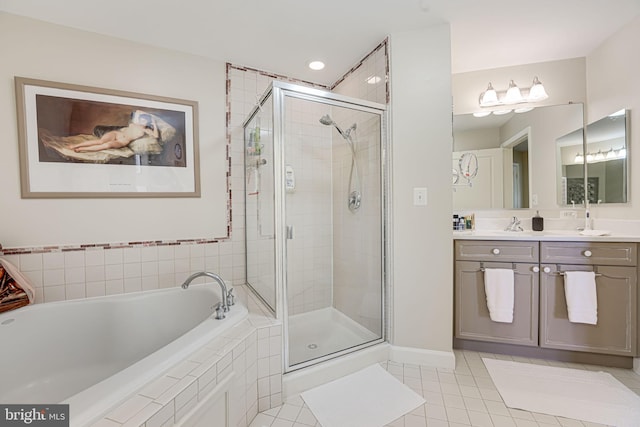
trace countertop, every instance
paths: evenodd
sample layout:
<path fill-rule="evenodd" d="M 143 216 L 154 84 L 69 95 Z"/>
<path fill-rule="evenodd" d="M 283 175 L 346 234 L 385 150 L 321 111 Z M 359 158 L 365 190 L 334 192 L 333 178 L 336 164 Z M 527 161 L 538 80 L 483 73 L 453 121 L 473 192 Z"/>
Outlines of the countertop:
<path fill-rule="evenodd" d="M 579 231 L 575 230 L 556 230 L 534 231 L 530 230 L 518 231 L 488 230 L 477 230 L 452 231 L 454 240 L 504 240 L 527 241 L 583 241 L 606 242 L 640 242 L 640 234 L 634 234 L 604 230 L 594 230 L 597 232 L 609 232 L 605 235 L 598 236 L 592 235 L 584 235 Z"/>

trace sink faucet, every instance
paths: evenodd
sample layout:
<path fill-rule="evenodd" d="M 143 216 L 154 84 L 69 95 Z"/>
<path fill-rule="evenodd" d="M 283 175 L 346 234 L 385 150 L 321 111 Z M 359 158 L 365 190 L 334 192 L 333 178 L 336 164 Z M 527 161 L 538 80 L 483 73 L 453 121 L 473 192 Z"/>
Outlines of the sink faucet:
<path fill-rule="evenodd" d="M 205 276 L 210 278 L 216 281 L 220 285 L 222 294 L 222 300 L 216 307 L 216 319 L 224 319 L 225 317 L 224 313 L 229 311 L 229 306 L 228 301 L 233 301 L 231 293 L 233 289 L 228 292 L 225 284 L 221 277 L 214 273 L 208 272 L 202 271 L 204 272 L 198 272 L 191 275 L 185 280 L 181 286 L 183 289 L 187 289 L 193 280 L 199 277 Z"/>
<path fill-rule="evenodd" d="M 590 210 L 590 205 L 588 200 L 586 200 L 585 203 L 585 223 L 584 230 L 592 230 L 592 222 Z"/>
<path fill-rule="evenodd" d="M 521 221 L 515 216 L 511 219 L 511 223 L 505 228 L 505 231 L 510 231 L 514 232 L 523 231 L 523 229 L 521 226 Z"/>

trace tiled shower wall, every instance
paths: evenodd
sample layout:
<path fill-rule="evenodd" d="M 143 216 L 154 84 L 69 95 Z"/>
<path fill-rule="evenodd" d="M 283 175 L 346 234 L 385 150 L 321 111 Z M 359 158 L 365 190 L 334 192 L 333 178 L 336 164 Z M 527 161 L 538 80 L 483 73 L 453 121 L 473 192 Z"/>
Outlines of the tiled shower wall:
<path fill-rule="evenodd" d="M 383 291 L 381 284 L 382 265 L 381 188 L 382 183 L 380 126 L 385 125 L 367 113 L 355 113 L 348 110 L 336 111 L 336 118 L 347 127 L 354 123 L 358 125 L 353 139 L 356 143 L 357 160 L 362 186 L 362 206 L 357 212 L 353 213 L 346 208 L 346 199 L 349 172 L 351 168 L 351 153 L 346 143 L 335 145 L 333 168 L 334 179 L 343 184 L 334 186 L 333 202 L 334 270 L 334 306 L 339 310 L 372 332 L 380 334 L 383 325 L 379 306 Z M 384 41 L 333 88 L 334 92 L 386 105 L 388 101 L 388 42 Z M 383 300 L 387 304 L 385 311 L 389 310 L 388 294 Z"/>

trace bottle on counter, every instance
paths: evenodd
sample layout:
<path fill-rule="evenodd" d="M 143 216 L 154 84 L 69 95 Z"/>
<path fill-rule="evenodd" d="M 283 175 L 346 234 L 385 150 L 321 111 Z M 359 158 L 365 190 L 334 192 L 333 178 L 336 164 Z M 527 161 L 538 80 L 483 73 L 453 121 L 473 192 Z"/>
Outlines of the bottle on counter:
<path fill-rule="evenodd" d="M 535 231 L 543 231 L 544 227 L 544 218 L 539 215 L 539 211 L 536 211 L 536 215 L 532 218 L 532 230 Z"/>

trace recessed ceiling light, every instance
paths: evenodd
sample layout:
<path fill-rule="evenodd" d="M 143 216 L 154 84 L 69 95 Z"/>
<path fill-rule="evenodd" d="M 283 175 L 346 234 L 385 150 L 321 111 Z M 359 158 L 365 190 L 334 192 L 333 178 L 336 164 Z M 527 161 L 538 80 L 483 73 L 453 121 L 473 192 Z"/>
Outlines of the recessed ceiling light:
<path fill-rule="evenodd" d="M 322 61 L 311 61 L 308 65 L 310 69 L 315 70 L 320 70 L 324 69 L 325 65 Z"/>
<path fill-rule="evenodd" d="M 370 76 L 365 79 L 366 83 L 371 84 L 376 84 L 382 81 L 382 79 L 381 77 L 376 75 L 371 75 L 373 76 Z"/>

